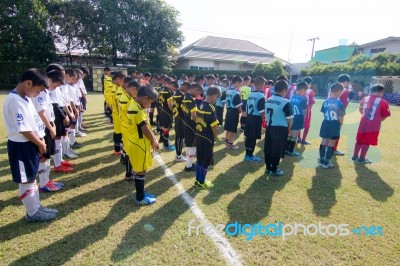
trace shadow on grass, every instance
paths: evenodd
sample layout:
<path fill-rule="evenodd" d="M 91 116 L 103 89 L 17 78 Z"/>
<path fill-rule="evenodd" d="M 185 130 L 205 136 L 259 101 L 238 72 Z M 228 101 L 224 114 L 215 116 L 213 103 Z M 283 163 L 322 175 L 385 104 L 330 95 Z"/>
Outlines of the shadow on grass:
<path fill-rule="evenodd" d="M 395 190 L 387 184 L 384 180 L 382 180 L 378 173 L 370 169 L 363 164 L 355 164 L 355 168 L 357 175 L 356 181 L 358 186 L 362 189 L 366 191 L 370 194 L 372 198 L 378 201 L 385 202 L 387 201 L 389 197 L 393 196 Z"/>
<path fill-rule="evenodd" d="M 335 190 L 341 187 L 341 183 L 342 175 L 337 165 L 337 161 L 334 155 L 333 162 L 336 168 L 328 169 L 316 168 L 315 176 L 312 177 L 312 187 L 307 191 L 308 197 L 313 204 L 313 211 L 317 216 L 328 217 L 331 212 L 331 208 L 337 203 Z"/>

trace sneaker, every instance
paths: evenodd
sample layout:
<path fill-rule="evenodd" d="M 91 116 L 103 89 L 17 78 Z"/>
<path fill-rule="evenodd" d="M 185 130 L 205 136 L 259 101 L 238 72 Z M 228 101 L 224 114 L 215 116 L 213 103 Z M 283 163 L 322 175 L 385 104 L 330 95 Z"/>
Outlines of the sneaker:
<path fill-rule="evenodd" d="M 51 180 L 48 181 L 53 184 L 54 184 L 54 185 L 59 187 L 61 190 L 64 186 L 64 183 Z"/>
<path fill-rule="evenodd" d="M 65 165 L 62 164 L 58 167 L 54 167 L 53 170 L 55 172 L 62 172 L 67 173 L 65 172 L 70 172 L 74 171 L 74 169 Z"/>
<path fill-rule="evenodd" d="M 125 181 L 131 181 L 135 179 L 135 175 L 131 174 L 133 175 L 127 176 L 125 176 Z"/>
<path fill-rule="evenodd" d="M 78 156 L 74 154 L 70 153 L 66 154 L 63 154 L 63 156 L 69 159 L 73 159 L 78 158 Z"/>
<path fill-rule="evenodd" d="M 213 185 L 210 181 L 206 181 L 203 183 L 201 183 L 197 180 L 195 180 L 195 184 L 194 182 L 195 187 L 201 188 L 203 189 L 207 189 L 212 188 L 214 187 L 214 183 Z"/>
<path fill-rule="evenodd" d="M 175 151 L 175 146 L 171 145 L 167 146 L 168 147 L 164 146 L 163 146 L 162 150 L 167 151 Z"/>
<path fill-rule="evenodd" d="M 45 186 L 41 187 L 39 187 L 39 191 L 42 192 L 53 192 L 60 191 L 61 189 L 61 188 L 57 186 L 53 183 L 52 182 L 48 182 Z"/>
<path fill-rule="evenodd" d="M 186 167 L 185 165 L 184 171 L 189 172 L 197 170 L 194 168 L 196 168 L 194 164 L 190 167 Z"/>
<path fill-rule="evenodd" d="M 145 197 L 154 198 L 155 200 L 156 196 L 156 195 L 150 193 L 144 192 Z"/>
<path fill-rule="evenodd" d="M 322 163 L 320 167 L 324 169 L 330 169 L 335 167 L 332 163 L 328 162 L 329 163 L 324 162 L 326 163 Z"/>
<path fill-rule="evenodd" d="M 154 198 L 145 196 L 143 200 L 140 201 L 136 200 L 136 205 L 141 206 L 146 205 L 150 205 L 155 203 L 156 201 L 156 199 Z"/>
<path fill-rule="evenodd" d="M 88 135 L 86 133 L 79 131 L 74 135 L 77 137 L 85 137 Z"/>
<path fill-rule="evenodd" d="M 80 153 L 79 152 L 74 150 L 71 148 L 70 149 L 70 154 L 72 154 L 78 156 Z"/>
<path fill-rule="evenodd" d="M 283 176 L 284 175 L 284 171 L 280 170 L 276 170 L 276 172 L 272 172 L 272 170 L 270 174 L 272 176 Z"/>
<path fill-rule="evenodd" d="M 58 210 L 56 209 L 43 207 L 41 204 L 39 207 L 39 210 L 44 212 L 49 213 L 57 214 L 58 212 Z"/>
<path fill-rule="evenodd" d="M 247 161 L 256 162 L 260 162 L 261 160 L 262 159 L 253 155 L 252 156 L 246 155 L 245 155 L 244 160 Z"/>
<path fill-rule="evenodd" d="M 294 151 L 292 152 L 286 151 L 285 153 L 290 156 L 297 157 L 295 156 L 300 156 L 300 153 Z"/>
<path fill-rule="evenodd" d="M 310 145 L 312 144 L 306 141 L 301 141 L 301 144 L 304 145 Z"/>
<path fill-rule="evenodd" d="M 371 164 L 372 163 L 369 159 L 365 159 L 361 160 L 363 159 L 358 159 L 357 162 L 359 164 Z"/>
<path fill-rule="evenodd" d="M 72 162 L 64 160 L 60 163 L 63 165 L 69 167 L 75 166 L 76 164 Z"/>
<path fill-rule="evenodd" d="M 336 150 L 336 152 L 335 150 L 333 154 L 339 156 L 343 156 L 346 154 L 340 151 Z"/>
<path fill-rule="evenodd" d="M 267 169 L 265 170 L 265 174 L 270 175 L 271 171 Z"/>
<path fill-rule="evenodd" d="M 230 144 L 226 144 L 226 148 L 234 150 L 236 150 L 240 147 L 238 145 Z"/>
<path fill-rule="evenodd" d="M 29 216 L 27 213 L 25 217 L 26 221 L 31 222 L 39 222 L 48 221 L 53 219 L 56 218 L 57 215 L 55 213 L 51 213 L 42 211 L 39 209 L 33 216 Z"/>
<path fill-rule="evenodd" d="M 358 161 L 358 157 L 354 156 L 350 159 L 352 159 L 352 161 L 356 163 Z"/>
<path fill-rule="evenodd" d="M 83 147 L 83 144 L 76 142 L 72 145 L 71 144 L 71 148 L 75 148 L 78 149 Z"/>
<path fill-rule="evenodd" d="M 175 161 L 180 162 L 185 162 L 188 160 L 182 155 L 178 156 L 176 156 Z"/>

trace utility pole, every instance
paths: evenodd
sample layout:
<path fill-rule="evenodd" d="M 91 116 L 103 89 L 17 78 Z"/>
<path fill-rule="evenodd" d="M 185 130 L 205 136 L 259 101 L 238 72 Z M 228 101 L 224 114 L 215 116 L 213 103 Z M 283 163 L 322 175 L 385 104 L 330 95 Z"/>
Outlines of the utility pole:
<path fill-rule="evenodd" d="M 315 41 L 320 39 L 318 38 L 320 37 L 313 37 L 315 38 L 311 38 L 306 41 L 312 41 L 313 43 L 312 47 L 311 60 L 313 58 L 314 54 Z"/>

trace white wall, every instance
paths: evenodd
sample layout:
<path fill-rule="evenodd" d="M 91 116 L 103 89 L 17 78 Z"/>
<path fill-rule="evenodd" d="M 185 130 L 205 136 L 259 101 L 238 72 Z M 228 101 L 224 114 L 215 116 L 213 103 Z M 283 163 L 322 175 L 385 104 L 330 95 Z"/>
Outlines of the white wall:
<path fill-rule="evenodd" d="M 400 53 L 400 41 L 388 41 L 388 42 L 375 45 L 373 45 L 367 46 L 363 48 L 364 53 L 368 55 L 371 55 L 371 49 L 382 48 L 386 48 L 385 52 L 390 53 Z"/>
<path fill-rule="evenodd" d="M 204 60 L 194 59 L 190 59 L 189 62 L 189 68 L 190 66 L 205 67 L 215 67 L 214 62 L 213 60 Z"/>

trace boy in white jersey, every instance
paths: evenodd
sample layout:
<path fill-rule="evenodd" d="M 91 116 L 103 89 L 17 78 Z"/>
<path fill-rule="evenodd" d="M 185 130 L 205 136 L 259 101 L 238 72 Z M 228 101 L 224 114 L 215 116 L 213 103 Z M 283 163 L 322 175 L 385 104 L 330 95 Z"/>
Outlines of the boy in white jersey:
<path fill-rule="evenodd" d="M 8 140 L 7 147 L 10 167 L 13 181 L 19 184 L 19 196 L 26 210 L 26 220 L 30 222 L 39 221 L 47 221 L 55 218 L 58 211 L 54 209 L 45 208 L 40 204 L 38 188 L 36 184 L 36 177 L 38 170 L 40 155 L 46 151 L 46 145 L 43 139 L 45 127 L 29 97 L 35 97 L 43 90 L 48 87 L 47 79 L 38 69 L 29 69 L 22 74 L 20 81 L 16 88 L 6 97 L 3 109 L 3 114 L 7 130 Z"/>

